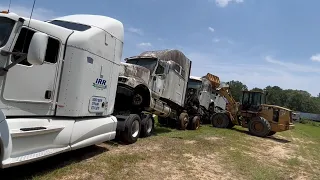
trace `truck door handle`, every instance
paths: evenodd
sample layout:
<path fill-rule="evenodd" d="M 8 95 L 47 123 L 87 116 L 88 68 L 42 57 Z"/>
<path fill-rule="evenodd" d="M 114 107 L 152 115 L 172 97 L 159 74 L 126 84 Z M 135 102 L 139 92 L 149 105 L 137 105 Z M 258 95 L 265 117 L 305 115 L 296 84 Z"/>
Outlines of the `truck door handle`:
<path fill-rule="evenodd" d="M 45 92 L 45 99 L 51 99 L 52 93 L 52 91 L 48 90 L 46 91 Z"/>

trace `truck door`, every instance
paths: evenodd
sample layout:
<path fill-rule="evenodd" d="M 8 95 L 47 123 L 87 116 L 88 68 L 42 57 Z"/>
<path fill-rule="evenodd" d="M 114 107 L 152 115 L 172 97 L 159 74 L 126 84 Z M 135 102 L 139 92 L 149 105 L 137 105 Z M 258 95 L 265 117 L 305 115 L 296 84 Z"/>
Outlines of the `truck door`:
<path fill-rule="evenodd" d="M 33 104 L 42 104 L 41 109 L 45 110 L 43 113 L 48 115 L 53 113 L 54 109 L 53 102 L 54 104 L 54 95 L 58 88 L 57 84 L 58 76 L 58 69 L 59 64 L 58 60 L 60 53 L 59 53 L 62 48 L 59 40 L 53 37 L 49 37 L 45 59 L 44 64 L 38 66 L 34 66 L 28 63 L 26 59 L 10 69 L 7 74 L 5 78 L 5 82 L 3 96 L 4 99 L 10 102 L 31 102 L 30 106 Z M 29 29 L 24 26 L 21 30 L 16 42 L 13 48 L 12 52 L 22 52 L 27 53 L 32 37 L 35 31 Z M 11 62 L 16 60 L 20 57 L 11 56 Z"/>
<path fill-rule="evenodd" d="M 211 85 L 208 83 L 202 83 L 200 90 L 199 98 L 200 104 L 200 105 L 204 107 L 208 110 L 209 108 L 209 106 L 211 102 L 212 92 Z"/>
<path fill-rule="evenodd" d="M 159 95 L 162 95 L 164 90 L 165 83 L 165 79 L 166 77 L 164 71 L 165 73 L 165 68 L 160 64 L 158 64 L 157 68 L 153 77 L 153 86 L 152 90 Z"/>

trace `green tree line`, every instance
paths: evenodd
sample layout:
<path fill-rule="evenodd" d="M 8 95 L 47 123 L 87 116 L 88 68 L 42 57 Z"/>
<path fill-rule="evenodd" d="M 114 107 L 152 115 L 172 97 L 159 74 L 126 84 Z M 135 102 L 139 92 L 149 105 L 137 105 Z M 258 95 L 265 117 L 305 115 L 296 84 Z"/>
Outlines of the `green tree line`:
<path fill-rule="evenodd" d="M 235 100 L 239 102 L 241 101 L 242 94 L 242 90 L 256 90 L 268 92 L 267 99 L 267 103 L 269 104 L 276 105 L 284 107 L 291 109 L 295 111 L 299 111 L 303 112 L 320 114 L 320 95 L 319 93 L 318 97 L 313 97 L 309 92 L 301 90 L 285 89 L 283 89 L 277 86 L 268 86 L 263 89 L 259 88 L 248 89 L 246 85 L 239 81 L 235 81 L 233 80 L 226 83 L 230 86 L 231 93 Z"/>

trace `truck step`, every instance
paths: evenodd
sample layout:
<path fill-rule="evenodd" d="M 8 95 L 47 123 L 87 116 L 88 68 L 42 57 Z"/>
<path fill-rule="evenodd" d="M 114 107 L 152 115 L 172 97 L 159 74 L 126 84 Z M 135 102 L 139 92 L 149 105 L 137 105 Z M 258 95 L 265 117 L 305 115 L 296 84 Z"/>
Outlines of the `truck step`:
<path fill-rule="evenodd" d="M 64 152 L 68 151 L 70 150 L 70 146 L 66 146 L 68 147 L 58 148 L 54 148 L 48 149 L 30 154 L 25 155 L 17 157 L 6 159 L 6 160 L 2 162 L 4 167 L 8 167 L 11 165 L 17 165 L 26 163 L 34 161 L 51 156 Z"/>
<path fill-rule="evenodd" d="M 34 127 L 30 128 L 12 129 L 10 132 L 11 136 L 14 137 L 21 137 L 32 136 L 46 134 L 63 130 L 64 128 L 65 127 L 57 126 L 48 126 L 44 127 Z"/>

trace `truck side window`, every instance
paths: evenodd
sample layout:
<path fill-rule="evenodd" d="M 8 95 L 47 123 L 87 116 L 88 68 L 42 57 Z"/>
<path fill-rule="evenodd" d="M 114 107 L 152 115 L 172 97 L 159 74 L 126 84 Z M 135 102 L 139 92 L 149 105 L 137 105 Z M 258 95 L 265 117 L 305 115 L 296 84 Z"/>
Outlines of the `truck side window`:
<path fill-rule="evenodd" d="M 180 66 L 176 64 L 175 65 L 174 63 L 173 68 L 178 74 L 180 74 Z"/>
<path fill-rule="evenodd" d="M 157 67 L 155 74 L 164 74 L 164 70 L 165 70 L 163 66 L 159 64 Z"/>
<path fill-rule="evenodd" d="M 184 69 L 181 70 L 181 76 L 182 74 L 183 78 L 185 78 L 185 74 L 186 74 Z"/>
<path fill-rule="evenodd" d="M 35 31 L 23 27 L 21 30 L 13 50 L 13 52 L 20 52 L 27 53 L 28 51 L 29 46 L 31 42 L 31 40 Z M 57 40 L 50 37 L 49 36 L 48 43 L 45 58 L 45 62 L 52 63 L 56 63 L 58 59 L 59 50 L 60 46 L 60 42 Z M 31 64 L 29 64 L 26 58 L 25 60 L 17 64 L 19 64 L 27 66 L 31 66 Z M 13 58 L 13 60 L 17 60 L 20 57 L 18 56 L 12 56 Z"/>

